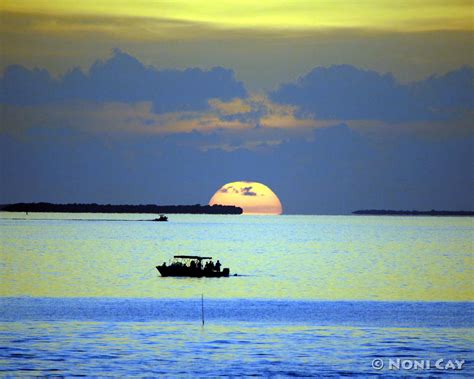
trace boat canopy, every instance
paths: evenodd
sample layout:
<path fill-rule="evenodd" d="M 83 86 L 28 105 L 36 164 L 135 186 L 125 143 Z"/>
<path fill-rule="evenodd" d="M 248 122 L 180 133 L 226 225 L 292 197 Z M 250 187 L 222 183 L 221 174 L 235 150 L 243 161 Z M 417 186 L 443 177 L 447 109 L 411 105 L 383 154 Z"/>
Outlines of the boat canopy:
<path fill-rule="evenodd" d="M 201 260 L 212 259 L 212 257 L 204 257 L 198 256 L 180 255 L 175 255 L 174 258 L 187 259 L 194 259 Z"/>

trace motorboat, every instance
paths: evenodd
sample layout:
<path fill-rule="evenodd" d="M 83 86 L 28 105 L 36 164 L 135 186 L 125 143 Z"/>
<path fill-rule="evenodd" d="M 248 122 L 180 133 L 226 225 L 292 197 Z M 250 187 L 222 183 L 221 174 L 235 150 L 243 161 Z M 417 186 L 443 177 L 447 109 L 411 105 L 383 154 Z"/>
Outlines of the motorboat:
<path fill-rule="evenodd" d="M 161 266 L 156 266 L 162 277 L 225 277 L 229 277 L 230 273 L 229 267 L 221 269 L 219 260 L 214 264 L 212 261 L 213 257 L 208 257 L 185 255 L 175 255 L 168 266 L 165 261 Z"/>

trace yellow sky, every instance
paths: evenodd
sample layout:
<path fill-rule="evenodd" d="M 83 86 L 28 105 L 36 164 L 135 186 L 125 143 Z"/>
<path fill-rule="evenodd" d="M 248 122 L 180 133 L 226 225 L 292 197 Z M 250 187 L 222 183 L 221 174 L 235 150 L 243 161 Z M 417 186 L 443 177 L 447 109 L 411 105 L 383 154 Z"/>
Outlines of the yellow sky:
<path fill-rule="evenodd" d="M 118 47 L 136 57 L 145 64 L 160 68 L 212 67 L 217 65 L 234 69 L 238 80 L 242 80 L 250 90 L 270 89 L 283 82 L 294 80 L 315 67 L 336 64 L 350 64 L 361 68 L 392 73 L 401 81 L 422 80 L 428 75 L 445 73 L 466 64 L 473 65 L 473 12 L 472 0 L 371 0 L 333 1 L 269 0 L 223 0 L 219 1 L 187 0 L 0 0 L 0 71 L 13 64 L 21 64 L 28 68 L 41 67 L 58 77 L 76 65 L 86 71 L 98 59 L 108 59 L 112 48 Z"/>
<path fill-rule="evenodd" d="M 344 1 L 260 0 L 229 0 L 211 1 L 199 0 L 189 1 L 177 0 L 173 1 L 151 0 L 130 1 L 126 0 L 26 0 L 22 1 L 12 0 L 2 0 L 0 4 L 0 9 L 4 11 L 27 13 L 37 13 L 61 15 L 123 17 L 142 17 L 180 22 L 200 23 L 223 29 L 277 29 L 300 30 L 328 28 L 355 28 L 404 31 L 447 30 L 473 30 L 473 7 L 471 1 L 461 0 L 442 1 L 438 0 L 412 0 Z"/>

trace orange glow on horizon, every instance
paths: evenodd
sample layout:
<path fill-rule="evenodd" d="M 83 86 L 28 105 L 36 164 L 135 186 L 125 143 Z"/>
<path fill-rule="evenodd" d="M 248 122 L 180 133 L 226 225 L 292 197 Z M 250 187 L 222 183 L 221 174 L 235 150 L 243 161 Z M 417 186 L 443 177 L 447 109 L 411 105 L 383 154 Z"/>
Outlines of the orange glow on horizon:
<path fill-rule="evenodd" d="M 217 204 L 224 205 L 234 205 L 242 208 L 244 214 L 254 214 L 277 215 L 282 214 L 282 205 L 276 194 L 268 187 L 262 183 L 247 181 L 238 181 L 225 184 L 213 195 L 209 202 L 209 205 L 213 205 Z"/>

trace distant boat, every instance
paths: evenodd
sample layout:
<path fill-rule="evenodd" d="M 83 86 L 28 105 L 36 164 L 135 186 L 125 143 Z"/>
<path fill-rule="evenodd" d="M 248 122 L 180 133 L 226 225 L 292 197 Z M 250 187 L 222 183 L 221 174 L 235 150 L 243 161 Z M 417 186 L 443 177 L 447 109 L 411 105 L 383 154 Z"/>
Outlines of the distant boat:
<path fill-rule="evenodd" d="M 221 272 L 220 267 L 220 263 L 218 260 L 215 265 L 212 262 L 212 257 L 191 256 L 185 255 L 176 255 L 170 265 L 168 265 L 164 262 L 161 266 L 156 266 L 157 269 L 163 277 L 173 276 L 174 277 L 229 277 L 230 272 L 229 268 L 224 268 Z M 203 266 L 203 261 L 210 261 Z"/>
<path fill-rule="evenodd" d="M 168 221 L 168 217 L 164 215 L 160 215 L 160 217 L 153 220 L 154 221 L 160 222 L 164 222 Z"/>

